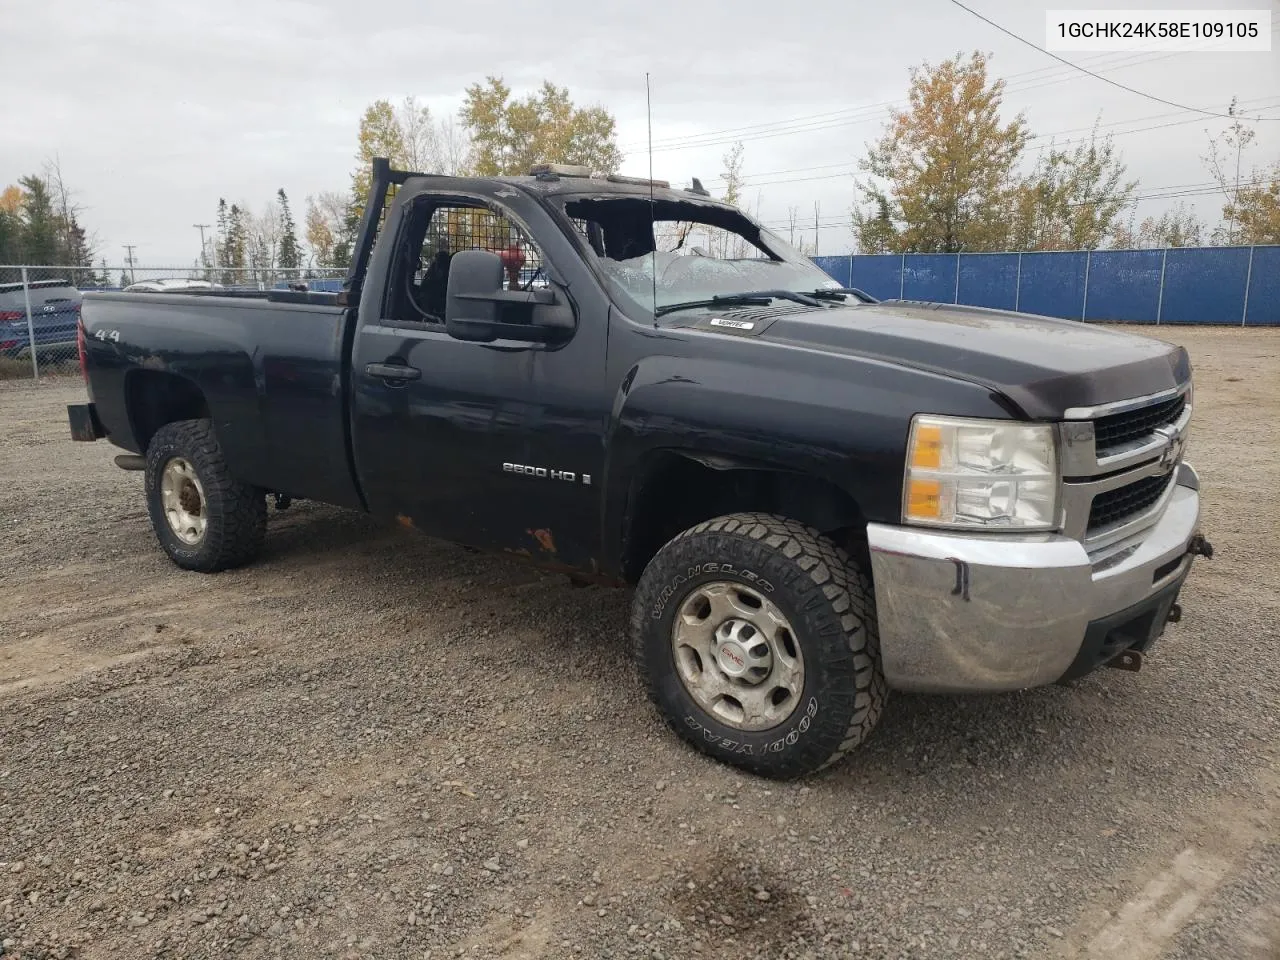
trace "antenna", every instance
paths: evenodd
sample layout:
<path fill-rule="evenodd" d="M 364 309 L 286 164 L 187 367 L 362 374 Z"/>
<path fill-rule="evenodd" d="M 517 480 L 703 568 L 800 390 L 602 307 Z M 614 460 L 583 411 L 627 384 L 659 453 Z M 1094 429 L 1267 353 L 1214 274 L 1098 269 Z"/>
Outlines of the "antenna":
<path fill-rule="evenodd" d="M 652 119 L 650 85 L 650 76 L 647 70 L 645 76 L 648 137 L 649 183 L 651 228 L 651 266 L 652 294 L 654 317 L 654 327 L 657 328 L 657 275 L 656 251 L 657 245 L 653 169 L 652 128 Z"/>

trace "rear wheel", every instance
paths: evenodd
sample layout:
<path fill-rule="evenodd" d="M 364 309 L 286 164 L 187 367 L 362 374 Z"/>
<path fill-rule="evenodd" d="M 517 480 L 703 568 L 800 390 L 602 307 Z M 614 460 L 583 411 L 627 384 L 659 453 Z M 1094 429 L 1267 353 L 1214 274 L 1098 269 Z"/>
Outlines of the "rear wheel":
<path fill-rule="evenodd" d="M 212 572 L 242 565 L 258 556 L 265 540 L 266 504 L 263 490 L 231 478 L 210 421 L 188 420 L 167 424 L 157 431 L 147 449 L 145 482 L 148 510 L 157 539 L 172 561 L 184 569 Z"/>
<path fill-rule="evenodd" d="M 690 743 L 719 759 L 767 777 L 800 777 L 827 766 L 861 743 L 874 728 L 888 693 L 880 666 L 873 594 L 868 575 L 830 540 L 797 522 L 773 515 L 748 513 L 725 516 L 690 528 L 663 547 L 646 568 L 634 598 L 631 622 L 635 656 L 648 681 L 649 694 L 670 725 Z"/>

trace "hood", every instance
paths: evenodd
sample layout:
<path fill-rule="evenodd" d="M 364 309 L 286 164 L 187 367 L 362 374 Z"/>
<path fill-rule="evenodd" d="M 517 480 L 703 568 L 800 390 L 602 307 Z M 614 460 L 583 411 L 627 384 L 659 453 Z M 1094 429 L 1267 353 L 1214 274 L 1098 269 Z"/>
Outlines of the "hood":
<path fill-rule="evenodd" d="M 1155 339 L 1107 329 L 1080 322 L 973 307 L 908 303 L 878 303 L 779 315 L 765 319 L 756 312 L 751 332 L 764 340 L 879 359 L 978 383 L 1005 395 L 1032 419 L 1058 419 L 1068 407 L 1089 406 L 1148 395 L 1177 386 L 1190 378 L 1190 363 L 1185 349 Z M 731 328 L 709 325 L 706 319 L 697 326 L 729 333 Z M 736 314 L 729 311 L 720 317 L 732 319 Z"/>

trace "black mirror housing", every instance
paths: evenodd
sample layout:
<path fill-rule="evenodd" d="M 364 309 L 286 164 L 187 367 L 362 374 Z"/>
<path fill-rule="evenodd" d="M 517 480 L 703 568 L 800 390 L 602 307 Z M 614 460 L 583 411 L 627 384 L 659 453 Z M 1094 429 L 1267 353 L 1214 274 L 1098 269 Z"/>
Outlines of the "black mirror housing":
<path fill-rule="evenodd" d="M 503 287 L 504 270 L 500 256 L 486 251 L 460 251 L 451 260 L 446 294 L 445 329 L 455 339 L 472 342 L 490 342 L 500 339 L 539 343 L 550 343 L 567 338 L 573 328 L 573 314 L 568 308 L 547 313 L 536 323 L 532 314 L 533 307 L 556 308 L 556 296 L 551 290 L 508 290 Z M 523 322 L 512 322 L 512 316 L 521 313 Z"/>
<path fill-rule="evenodd" d="M 446 294 L 445 326 L 450 336 L 464 341 L 489 342 L 497 339 L 496 327 L 498 323 L 499 305 L 496 301 L 477 298 L 496 293 L 503 289 L 503 263 L 497 254 L 481 250 L 466 250 L 454 254 L 450 260 Z"/>

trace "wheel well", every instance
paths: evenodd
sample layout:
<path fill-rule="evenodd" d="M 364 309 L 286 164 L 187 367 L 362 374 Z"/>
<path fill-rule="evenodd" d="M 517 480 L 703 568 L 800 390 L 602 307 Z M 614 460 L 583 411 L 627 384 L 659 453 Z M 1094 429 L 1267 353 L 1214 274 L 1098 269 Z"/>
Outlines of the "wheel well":
<path fill-rule="evenodd" d="M 181 376 L 161 371 L 139 370 L 129 375 L 125 387 L 127 410 L 132 432 L 141 452 L 145 453 L 152 437 L 162 426 L 175 421 L 206 418 L 210 416 L 208 405 L 198 386 Z"/>
<path fill-rule="evenodd" d="M 635 583 L 650 560 L 676 534 L 705 520 L 730 513 L 754 511 L 772 513 L 800 521 L 833 538 L 838 544 L 858 556 L 865 551 L 865 520 L 855 500 L 835 484 L 821 478 L 798 473 L 739 464 L 719 458 L 693 458 L 685 454 L 668 452 L 657 455 L 638 475 L 631 494 L 623 541 L 623 577 Z"/>

